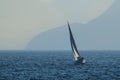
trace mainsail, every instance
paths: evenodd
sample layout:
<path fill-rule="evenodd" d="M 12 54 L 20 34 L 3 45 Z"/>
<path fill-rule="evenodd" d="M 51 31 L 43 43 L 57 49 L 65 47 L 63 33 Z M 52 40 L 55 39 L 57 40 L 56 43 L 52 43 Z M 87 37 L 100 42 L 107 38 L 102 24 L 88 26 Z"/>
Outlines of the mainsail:
<path fill-rule="evenodd" d="M 77 62 L 78 59 L 79 61 L 80 55 L 77 49 L 74 38 L 72 34 L 72 32 L 68 21 L 68 26 L 69 30 L 70 38 L 71 47 L 73 51 L 74 57 Z"/>

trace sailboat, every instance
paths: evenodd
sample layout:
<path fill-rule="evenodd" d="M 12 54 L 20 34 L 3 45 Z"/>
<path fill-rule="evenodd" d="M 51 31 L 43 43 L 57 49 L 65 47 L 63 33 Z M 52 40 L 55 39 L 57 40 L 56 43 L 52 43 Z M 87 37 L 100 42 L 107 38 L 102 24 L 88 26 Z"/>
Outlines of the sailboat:
<path fill-rule="evenodd" d="M 71 30 L 69 22 L 68 21 L 68 26 L 70 38 L 71 47 L 73 52 L 75 63 L 76 64 L 85 64 L 86 62 L 84 58 L 85 57 L 82 57 L 78 51 L 74 38 Z"/>

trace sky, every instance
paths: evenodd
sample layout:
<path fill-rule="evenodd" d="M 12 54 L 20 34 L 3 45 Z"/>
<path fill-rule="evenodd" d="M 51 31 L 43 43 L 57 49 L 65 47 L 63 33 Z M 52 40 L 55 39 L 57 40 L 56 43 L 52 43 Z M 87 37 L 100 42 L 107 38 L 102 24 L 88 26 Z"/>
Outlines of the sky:
<path fill-rule="evenodd" d="M 93 20 L 98 17 L 103 13 L 111 6 L 114 1 L 115 0 L 0 0 L 0 50 L 22 50 L 29 42 L 31 40 L 37 35 L 42 33 L 43 32 L 60 26 L 66 24 L 67 19 L 68 20 L 72 23 L 76 23 L 76 22 L 80 23 L 85 24 L 92 20 Z"/>

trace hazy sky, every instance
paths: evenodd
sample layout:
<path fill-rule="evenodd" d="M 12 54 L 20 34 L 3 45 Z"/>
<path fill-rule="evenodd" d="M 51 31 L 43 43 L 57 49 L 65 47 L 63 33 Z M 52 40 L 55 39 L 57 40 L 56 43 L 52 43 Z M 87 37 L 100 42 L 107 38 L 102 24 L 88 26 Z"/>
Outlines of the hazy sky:
<path fill-rule="evenodd" d="M 71 23 L 79 22 L 80 23 L 86 23 L 94 19 L 100 15 L 109 8 L 112 4 L 114 0 L 0 0 L 0 50 L 4 50 L 9 49 L 7 50 L 16 49 L 24 49 L 24 48 L 31 39 L 35 36 L 49 29 L 55 28 L 65 24 L 68 19 Z"/>

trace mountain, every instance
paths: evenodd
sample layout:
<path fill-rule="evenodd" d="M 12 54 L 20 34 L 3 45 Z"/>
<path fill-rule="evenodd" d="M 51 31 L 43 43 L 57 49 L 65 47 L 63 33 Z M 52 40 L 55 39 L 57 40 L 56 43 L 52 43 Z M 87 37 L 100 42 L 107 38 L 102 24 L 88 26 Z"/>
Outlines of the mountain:
<path fill-rule="evenodd" d="M 120 1 L 118 0 L 116 0 L 111 8 L 110 8 L 102 15 L 98 18 L 92 21 L 87 24 L 81 24 L 77 23 L 71 24 L 71 28 L 77 45 L 79 50 L 120 50 L 120 8 Z M 29 50 L 68 50 L 72 48 L 70 48 L 69 35 L 67 25 L 65 25 L 58 28 L 50 30 L 41 34 L 37 36 L 32 40 L 30 42 L 27 46 L 26 49 Z"/>

